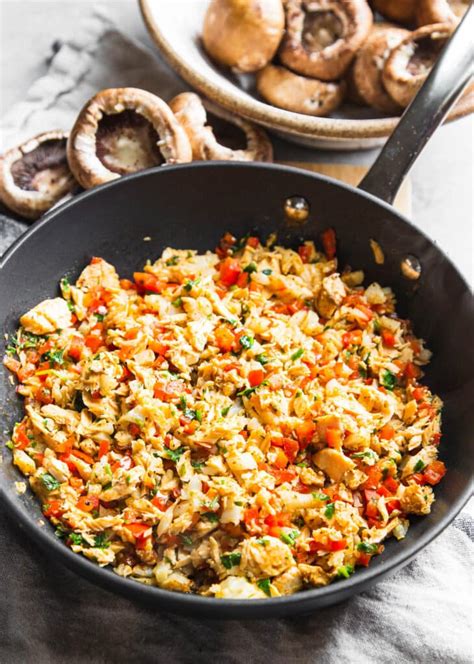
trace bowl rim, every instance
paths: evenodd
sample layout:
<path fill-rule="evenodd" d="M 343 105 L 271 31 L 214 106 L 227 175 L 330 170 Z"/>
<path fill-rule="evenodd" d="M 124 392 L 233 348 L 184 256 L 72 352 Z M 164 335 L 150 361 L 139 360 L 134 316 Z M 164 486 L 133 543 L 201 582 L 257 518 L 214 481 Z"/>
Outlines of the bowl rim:
<path fill-rule="evenodd" d="M 60 540 L 50 536 L 49 531 L 52 527 L 49 523 L 39 524 L 30 513 L 24 511 L 15 493 L 6 489 L 0 473 L 0 504 L 4 505 L 10 517 L 44 550 L 72 570 L 102 586 L 134 599 L 189 615 L 198 609 L 203 617 L 232 618 L 244 618 L 248 619 L 278 617 L 312 611 L 348 598 L 375 583 L 386 575 L 399 569 L 408 563 L 423 549 L 449 526 L 473 494 L 470 485 L 466 486 L 457 497 L 428 529 L 405 549 L 401 548 L 378 565 L 361 569 L 342 584 L 330 584 L 324 587 L 310 589 L 290 595 L 253 601 L 246 599 L 225 599 L 167 590 L 154 586 L 148 586 L 118 575 L 107 567 L 103 568 L 82 556 L 75 553 Z M 124 182 L 157 176 L 163 167 L 155 167 L 119 178 L 103 185 L 87 190 L 53 209 L 16 239 L 0 259 L 0 272 L 24 243 L 61 215 L 67 214 L 68 210 L 88 198 L 100 196 L 102 192 L 122 186 Z M 383 210 L 397 215 L 403 223 L 413 226 L 410 220 L 387 203 L 369 193 L 325 175 L 279 164 L 228 162 L 199 162 L 166 166 L 166 171 L 175 170 L 210 169 L 218 167 L 261 169 L 298 173 L 312 179 L 325 181 L 374 202 Z M 467 285 L 465 279 L 441 249 L 443 254 L 462 282 Z M 416 229 L 419 233 L 432 242 L 421 229 Z"/>
<path fill-rule="evenodd" d="M 278 108 L 249 95 L 243 95 L 241 89 L 234 84 L 230 92 L 209 80 L 199 69 L 192 66 L 179 53 L 165 34 L 156 18 L 160 5 L 151 0 L 139 0 L 139 5 L 148 33 L 170 66 L 188 83 L 230 112 L 236 113 L 247 119 L 275 130 L 298 136 L 344 141 L 350 139 L 378 139 L 388 137 L 398 124 L 400 117 L 388 117 L 364 119 L 351 119 L 320 117 L 315 117 Z M 454 121 L 474 112 L 474 89 L 470 94 L 459 100 L 447 117 L 446 122 Z"/>

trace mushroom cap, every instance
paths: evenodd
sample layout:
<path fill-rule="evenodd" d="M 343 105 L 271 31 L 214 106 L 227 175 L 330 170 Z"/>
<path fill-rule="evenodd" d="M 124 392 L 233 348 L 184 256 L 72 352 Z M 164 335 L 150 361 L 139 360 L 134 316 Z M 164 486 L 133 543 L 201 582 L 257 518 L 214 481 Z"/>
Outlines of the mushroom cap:
<path fill-rule="evenodd" d="M 257 90 L 268 102 L 286 110 L 316 116 L 323 116 L 328 114 L 340 105 L 343 99 L 346 85 L 344 81 L 334 82 L 327 82 L 304 77 L 294 73 L 283 67 L 273 65 L 269 65 L 257 74 Z"/>
<path fill-rule="evenodd" d="M 414 24 L 418 1 L 420 0 L 372 0 L 372 4 L 375 10 L 390 20 L 405 24 Z"/>
<path fill-rule="evenodd" d="M 440 51 L 453 32 L 454 28 L 453 24 L 435 24 L 422 27 L 411 33 L 398 44 L 392 51 L 385 64 L 382 77 L 384 86 L 394 101 L 404 108 L 409 104 L 420 88 L 427 77 Z"/>
<path fill-rule="evenodd" d="M 205 49 L 212 59 L 218 63 L 242 73 L 253 72 L 263 68 L 274 56 L 282 39 L 285 23 L 282 0 L 212 0 L 207 10 L 204 21 L 202 37 Z"/>
<path fill-rule="evenodd" d="M 391 51 L 405 38 L 410 34 L 407 30 L 395 27 L 385 27 L 387 28 L 374 30 L 357 54 L 353 67 L 353 78 L 356 88 L 366 104 L 384 113 L 398 114 L 402 109 L 390 96 L 385 89 L 382 79 L 383 69 Z"/>
<path fill-rule="evenodd" d="M 273 158 L 273 152 L 272 145 L 266 133 L 255 125 L 218 107 L 207 100 L 201 99 L 197 94 L 190 92 L 178 94 L 170 102 L 170 107 L 187 134 L 192 147 L 194 160 L 222 160 L 271 162 Z M 208 123 L 208 112 L 242 131 L 246 141 L 246 149 L 233 149 L 219 142 L 219 137 Z"/>
<path fill-rule="evenodd" d="M 349 66 L 359 48 L 365 40 L 373 24 L 373 16 L 366 0 L 287 0 L 285 7 L 287 26 L 286 33 L 279 51 L 281 63 L 299 74 L 328 81 L 342 77 Z"/>
<path fill-rule="evenodd" d="M 70 167 L 76 178 L 84 188 L 89 188 L 118 178 L 122 175 L 160 164 L 163 160 L 167 163 L 182 163 L 191 161 L 192 151 L 186 133 L 179 124 L 168 105 L 161 99 L 149 92 L 134 88 L 114 88 L 100 91 L 86 103 L 75 122 L 68 141 L 67 154 Z"/>
<path fill-rule="evenodd" d="M 449 3 L 448 0 L 418 0 L 416 11 L 417 24 L 420 26 L 438 23 L 456 23 L 460 20 L 471 4 L 471 0 L 451 0 Z"/>
<path fill-rule="evenodd" d="M 66 156 L 66 146 L 68 133 L 58 130 L 43 133 L 7 151 L 0 158 L 0 199 L 7 207 L 25 218 L 35 220 L 52 207 L 60 200 L 77 188 L 77 184 L 69 168 Z"/>

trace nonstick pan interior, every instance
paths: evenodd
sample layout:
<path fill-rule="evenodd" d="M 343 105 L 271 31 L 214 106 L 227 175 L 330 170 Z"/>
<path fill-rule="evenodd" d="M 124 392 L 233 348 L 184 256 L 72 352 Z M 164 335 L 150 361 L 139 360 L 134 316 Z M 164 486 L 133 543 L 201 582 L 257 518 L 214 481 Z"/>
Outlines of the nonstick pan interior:
<path fill-rule="evenodd" d="M 349 580 L 284 598 L 260 601 L 217 600 L 163 591 L 120 578 L 73 553 L 55 538 L 52 527 L 45 523 L 36 500 L 29 492 L 18 497 L 13 483 L 23 478 L 11 464 L 10 452 L 1 445 L 0 486 L 8 510 L 37 541 L 64 562 L 96 582 L 152 604 L 187 613 L 225 617 L 264 617 L 308 611 L 343 599 L 404 564 L 444 528 L 467 500 L 472 469 L 472 432 L 474 428 L 474 388 L 472 350 L 474 319 L 472 296 L 459 273 L 439 249 L 393 209 L 368 194 L 315 174 L 274 165 L 206 163 L 156 169 L 130 176 L 84 194 L 51 213 L 18 240 L 0 264 L 0 307 L 4 333 L 14 332 L 20 315 L 39 301 L 56 293 L 58 280 L 67 273 L 73 280 L 93 255 L 101 256 L 115 265 L 122 276 L 128 276 L 148 259 L 155 259 L 166 246 L 212 250 L 225 230 L 239 236 L 255 231 L 263 238 L 276 231 L 280 243 L 294 247 L 302 238 L 318 240 L 320 232 L 330 225 L 336 230 L 341 270 L 346 265 L 364 269 L 367 278 L 392 287 L 397 295 L 399 313 L 413 321 L 416 334 L 425 338 L 434 355 L 427 377 L 430 387 L 445 399 L 444 436 L 440 454 L 450 471 L 436 490 L 437 500 L 430 516 L 414 521 L 404 542 L 388 542 L 384 554 L 374 560 L 369 569 L 360 570 Z M 0 370 L 0 416 L 3 431 L 9 431 L 21 414 L 21 402 L 16 396 L 5 368 Z M 287 197 L 303 196 L 311 208 L 304 224 L 290 223 L 283 208 Z M 401 273 L 400 262 L 409 254 L 419 258 L 423 270 L 418 281 L 407 280 Z M 382 265 L 376 264 L 368 241 L 372 238 L 381 245 L 386 259 Z"/>

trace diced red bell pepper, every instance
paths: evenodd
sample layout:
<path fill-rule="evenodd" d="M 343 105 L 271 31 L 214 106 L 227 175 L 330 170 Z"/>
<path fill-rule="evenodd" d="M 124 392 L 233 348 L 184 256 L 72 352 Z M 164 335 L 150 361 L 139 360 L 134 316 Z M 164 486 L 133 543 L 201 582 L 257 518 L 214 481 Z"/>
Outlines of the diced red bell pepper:
<path fill-rule="evenodd" d="M 287 468 L 283 469 L 270 469 L 269 471 L 275 478 L 277 486 L 286 482 L 291 482 L 296 476 L 296 471 L 291 468 Z"/>
<path fill-rule="evenodd" d="M 424 476 L 425 482 L 431 485 L 434 485 L 440 482 L 446 472 L 445 464 L 442 461 L 436 460 L 429 464 L 424 471 Z"/>
<path fill-rule="evenodd" d="M 384 481 L 383 483 L 386 488 L 393 494 L 397 492 L 400 483 L 397 480 L 390 476 L 388 476 Z"/>
<path fill-rule="evenodd" d="M 412 480 L 416 483 L 420 485 L 424 485 L 425 483 L 425 478 L 423 473 L 414 473 L 411 477 Z"/>
<path fill-rule="evenodd" d="M 271 514 L 264 518 L 264 524 L 269 527 L 279 526 L 280 527 L 285 527 L 290 525 L 290 514 L 283 512 L 281 512 L 274 515 Z"/>
<path fill-rule="evenodd" d="M 26 433 L 26 422 L 22 422 L 16 426 L 14 431 L 13 438 L 14 445 L 15 449 L 24 450 L 31 443 Z"/>
<path fill-rule="evenodd" d="M 364 489 L 376 489 L 379 485 L 381 481 L 382 477 L 382 471 L 376 466 L 372 466 L 364 471 L 368 476 L 368 478 L 361 487 Z"/>
<path fill-rule="evenodd" d="M 146 272 L 135 272 L 133 275 L 134 280 L 141 290 L 155 293 L 161 293 L 165 285 L 154 275 Z"/>
<path fill-rule="evenodd" d="M 336 254 L 336 236 L 334 228 L 327 228 L 321 235 L 324 252 L 327 258 L 330 259 L 334 258 Z"/>
<path fill-rule="evenodd" d="M 294 461 L 298 453 L 299 449 L 299 444 L 295 439 L 284 437 L 282 440 L 282 446 L 285 454 L 290 462 Z"/>
<path fill-rule="evenodd" d="M 248 375 L 248 380 L 251 387 L 255 387 L 260 385 L 263 381 L 265 376 L 263 369 L 258 369 L 254 370 L 251 370 Z"/>
<path fill-rule="evenodd" d="M 241 272 L 237 279 L 236 284 L 239 288 L 244 288 L 248 286 L 250 281 L 250 275 L 246 272 Z"/>
<path fill-rule="evenodd" d="M 312 250 L 311 246 L 307 244 L 304 244 L 298 247 L 298 253 L 303 263 L 309 263 L 311 256 Z"/>
<path fill-rule="evenodd" d="M 413 389 L 413 397 L 417 402 L 422 401 L 423 401 L 425 394 L 425 388 L 419 386 Z"/>
<path fill-rule="evenodd" d="M 220 280 L 225 286 L 229 287 L 236 284 L 239 277 L 242 272 L 239 262 L 235 259 L 230 257 L 226 257 L 221 263 L 219 267 L 220 275 Z"/>
<path fill-rule="evenodd" d="M 62 508 L 62 500 L 49 500 L 47 504 L 43 506 L 43 514 L 48 518 L 54 517 L 58 518 L 65 512 Z"/>
<path fill-rule="evenodd" d="M 158 496 L 155 496 L 151 501 L 152 504 L 162 511 L 165 511 L 167 508 L 167 502 L 162 498 Z"/>
<path fill-rule="evenodd" d="M 358 555 L 357 560 L 357 564 L 363 566 L 368 567 L 372 558 L 372 556 L 366 553 L 360 552 Z"/>
<path fill-rule="evenodd" d="M 76 457 L 79 458 L 87 463 L 91 465 L 94 464 L 94 460 L 89 454 L 85 453 L 80 450 L 73 449 L 70 453 L 72 457 Z"/>
<path fill-rule="evenodd" d="M 283 449 L 279 448 L 278 447 L 274 463 L 274 465 L 276 468 L 281 470 L 285 468 L 288 464 L 289 460 Z"/>
<path fill-rule="evenodd" d="M 135 538 L 143 537 L 144 533 L 152 527 L 149 525 L 137 522 L 133 522 L 125 525 L 125 528 L 130 531 Z"/>
<path fill-rule="evenodd" d="M 297 425 L 295 428 L 295 433 L 299 443 L 299 447 L 302 451 L 311 443 L 314 435 L 316 431 L 316 426 L 314 422 L 310 420 L 305 420 Z"/>
<path fill-rule="evenodd" d="M 84 341 L 82 337 L 73 337 L 69 346 L 68 351 L 68 355 L 74 360 L 78 362 L 81 358 L 84 345 Z"/>
<path fill-rule="evenodd" d="M 386 507 L 389 514 L 390 514 L 395 510 L 400 510 L 401 508 L 401 504 L 399 500 L 397 499 L 393 499 L 391 500 L 386 502 Z"/>
<path fill-rule="evenodd" d="M 247 525 L 254 521 L 258 520 L 259 516 L 259 512 L 257 508 L 248 508 L 244 510 L 243 515 L 243 519 L 245 524 Z"/>
<path fill-rule="evenodd" d="M 99 500 L 98 496 L 94 495 L 87 495 L 85 496 L 81 496 L 78 501 L 77 504 L 78 509 L 87 512 L 91 512 L 99 507 Z"/>
<path fill-rule="evenodd" d="M 85 337 L 85 345 L 94 353 L 96 353 L 99 348 L 103 345 L 103 340 L 101 336 L 99 335 L 94 334 L 90 334 Z"/>
<path fill-rule="evenodd" d="M 136 284 L 134 284 L 131 280 L 127 279 L 120 279 L 120 287 L 125 290 L 136 290 Z"/>
<path fill-rule="evenodd" d="M 386 329 L 382 329 L 381 334 L 382 340 L 384 345 L 388 347 L 394 347 L 396 342 L 395 335 L 390 331 Z"/>
<path fill-rule="evenodd" d="M 148 347 L 155 353 L 161 356 L 165 356 L 168 350 L 169 350 L 169 346 L 164 343 L 161 341 L 152 339 L 148 343 Z"/>
<path fill-rule="evenodd" d="M 364 497 L 366 502 L 365 511 L 365 516 L 376 519 L 379 515 L 377 507 L 378 495 L 376 491 L 372 489 L 364 489 L 363 494 L 364 492 Z"/>
<path fill-rule="evenodd" d="M 101 440 L 99 444 L 98 456 L 99 458 L 100 459 L 108 453 L 110 449 L 110 444 L 108 440 Z"/>
<path fill-rule="evenodd" d="M 419 377 L 421 372 L 418 366 L 410 362 L 408 362 L 405 367 L 404 372 L 405 377 L 408 379 L 415 379 Z"/>
<path fill-rule="evenodd" d="M 130 423 L 132 424 L 129 424 L 128 429 L 129 433 L 134 437 L 136 437 L 140 435 L 141 430 L 140 426 L 134 423 Z"/>
<path fill-rule="evenodd" d="M 247 240 L 247 245 L 253 248 L 257 248 L 259 246 L 260 242 L 258 237 L 254 236 L 249 236 Z"/>
<path fill-rule="evenodd" d="M 17 377 L 20 382 L 24 382 L 34 374 L 36 370 L 36 365 L 29 363 L 24 366 L 20 367 L 17 372 Z M 47 367 L 45 368 L 49 369 L 49 362 L 47 362 Z M 40 367 L 37 368 L 40 369 Z"/>
<path fill-rule="evenodd" d="M 349 331 L 343 334 L 343 338 L 342 339 L 344 348 L 348 348 L 352 345 L 361 345 L 362 341 L 362 331 L 358 329 L 357 330 Z"/>
<path fill-rule="evenodd" d="M 223 325 L 216 328 L 215 333 L 216 344 L 222 352 L 229 352 L 233 349 L 236 338 L 234 333 L 226 326 Z"/>
<path fill-rule="evenodd" d="M 340 448 L 342 444 L 343 436 L 343 432 L 339 428 L 333 427 L 328 427 L 326 430 L 326 440 L 328 447 L 333 448 Z"/>
<path fill-rule="evenodd" d="M 320 550 L 330 552 L 334 552 L 344 550 L 347 546 L 347 540 L 343 538 L 339 540 L 333 540 L 330 538 L 324 541 L 320 541 L 316 539 L 309 543 L 310 551 L 312 552 Z"/>
<path fill-rule="evenodd" d="M 436 446 L 437 446 L 440 444 L 441 438 L 441 433 L 434 433 L 431 439 L 432 444 Z"/>
<path fill-rule="evenodd" d="M 395 430 L 391 425 L 387 424 L 379 430 L 378 434 L 379 438 L 380 438 L 384 440 L 390 440 L 394 437 L 395 433 Z"/>

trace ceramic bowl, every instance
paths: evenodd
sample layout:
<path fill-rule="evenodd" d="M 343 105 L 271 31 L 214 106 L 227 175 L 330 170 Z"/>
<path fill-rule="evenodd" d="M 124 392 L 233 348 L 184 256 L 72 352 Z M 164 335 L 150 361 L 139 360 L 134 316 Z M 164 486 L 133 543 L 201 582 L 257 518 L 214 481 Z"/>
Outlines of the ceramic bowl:
<path fill-rule="evenodd" d="M 369 149 L 381 145 L 394 129 L 399 118 L 380 115 L 372 109 L 345 104 L 331 117 L 324 118 L 314 117 L 277 108 L 261 100 L 255 90 L 253 76 L 237 76 L 216 66 L 204 51 L 200 37 L 204 15 L 210 0 L 140 0 L 141 9 L 149 33 L 165 58 L 175 71 L 194 88 L 225 108 L 266 127 L 274 133 L 293 142 L 315 148 L 337 150 Z M 467 96 L 450 113 L 449 120 L 453 120 L 474 111 L 474 93 Z"/>

